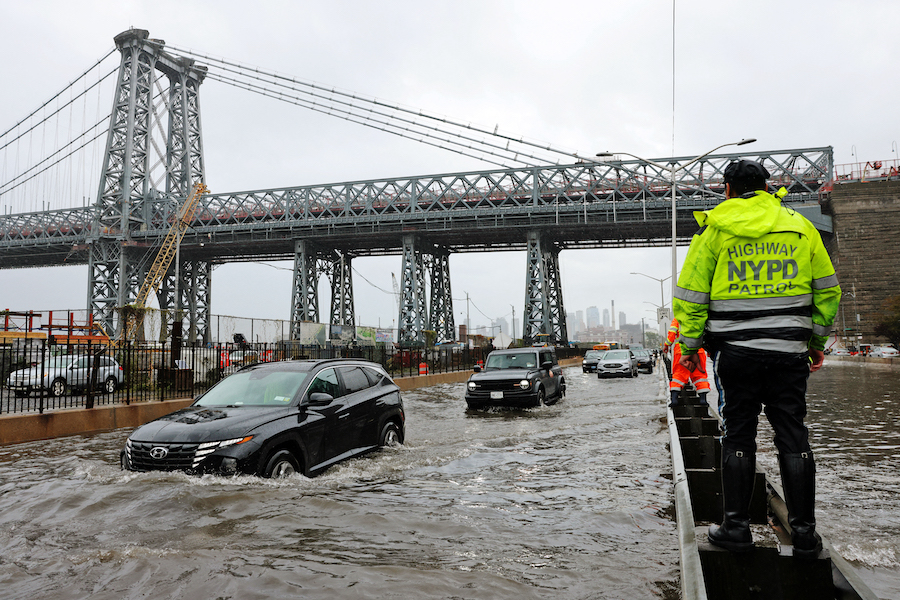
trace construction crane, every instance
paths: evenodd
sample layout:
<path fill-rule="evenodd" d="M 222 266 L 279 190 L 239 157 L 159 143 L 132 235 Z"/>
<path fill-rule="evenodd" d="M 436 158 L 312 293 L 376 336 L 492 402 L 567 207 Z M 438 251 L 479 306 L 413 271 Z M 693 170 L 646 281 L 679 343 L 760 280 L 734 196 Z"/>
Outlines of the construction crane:
<path fill-rule="evenodd" d="M 135 332 L 139 331 L 143 321 L 143 314 L 148 298 L 159 289 L 161 282 L 171 265 L 176 255 L 181 241 L 191 221 L 199 197 L 209 191 L 203 182 L 197 182 L 193 186 L 185 202 L 181 205 L 156 257 L 147 274 L 138 293 L 135 301 L 131 306 L 133 310 L 131 315 L 125 319 L 125 323 L 122 332 L 125 340 L 131 340 Z"/>

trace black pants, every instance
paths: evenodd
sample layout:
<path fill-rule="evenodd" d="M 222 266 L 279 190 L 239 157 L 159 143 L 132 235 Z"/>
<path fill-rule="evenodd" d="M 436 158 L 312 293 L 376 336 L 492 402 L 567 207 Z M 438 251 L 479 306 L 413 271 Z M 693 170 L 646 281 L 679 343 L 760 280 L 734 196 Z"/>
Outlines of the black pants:
<path fill-rule="evenodd" d="M 717 352 L 714 363 L 717 377 L 724 391 L 724 405 L 722 412 L 724 423 L 723 450 L 728 449 L 755 452 L 758 417 L 764 404 L 765 414 L 775 433 L 774 443 L 780 454 L 810 452 L 807 429 L 803 421 L 807 413 L 805 396 L 809 369 L 808 359 L 792 357 L 780 362 L 763 362 L 733 355 L 726 350 Z"/>

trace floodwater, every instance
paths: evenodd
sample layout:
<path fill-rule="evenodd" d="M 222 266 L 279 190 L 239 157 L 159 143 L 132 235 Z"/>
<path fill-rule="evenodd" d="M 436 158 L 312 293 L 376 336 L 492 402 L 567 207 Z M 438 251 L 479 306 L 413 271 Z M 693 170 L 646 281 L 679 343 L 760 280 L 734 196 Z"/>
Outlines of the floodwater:
<path fill-rule="evenodd" d="M 117 461 L 127 430 L 0 448 L 0 598 L 213 598 L 220 599 L 285 598 L 597 598 L 607 599 L 678 598 L 679 564 L 664 413 L 665 387 L 657 372 L 634 379 L 604 380 L 567 368 L 568 396 L 557 405 L 528 410 L 465 411 L 463 384 L 437 386 L 405 393 L 407 444 L 344 463 L 311 480 L 298 475 L 283 481 L 120 472 Z M 897 457 L 899 372 L 829 364 L 810 380 L 810 423 L 819 462 L 819 526 L 881 598 L 900 598 L 900 474 Z"/>

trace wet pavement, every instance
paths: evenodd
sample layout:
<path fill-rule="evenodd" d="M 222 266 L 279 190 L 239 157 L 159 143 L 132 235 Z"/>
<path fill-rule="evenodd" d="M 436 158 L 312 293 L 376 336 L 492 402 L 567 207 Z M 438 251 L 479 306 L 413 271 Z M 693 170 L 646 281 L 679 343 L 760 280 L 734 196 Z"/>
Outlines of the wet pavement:
<path fill-rule="evenodd" d="M 403 448 L 389 449 L 343 463 L 310 480 L 299 475 L 282 481 L 120 472 L 117 457 L 129 430 L 0 447 L 0 596 L 7 598 L 550 598 L 678 598 L 679 569 L 664 411 L 665 388 L 658 372 L 633 379 L 604 380 L 567 368 L 568 396 L 557 405 L 527 410 L 466 411 L 461 383 L 406 392 L 407 442 Z M 810 381 L 810 425 L 819 463 L 819 523 L 825 533 L 881 598 L 900 598 L 900 473 L 898 469 L 900 373 L 827 363 Z"/>

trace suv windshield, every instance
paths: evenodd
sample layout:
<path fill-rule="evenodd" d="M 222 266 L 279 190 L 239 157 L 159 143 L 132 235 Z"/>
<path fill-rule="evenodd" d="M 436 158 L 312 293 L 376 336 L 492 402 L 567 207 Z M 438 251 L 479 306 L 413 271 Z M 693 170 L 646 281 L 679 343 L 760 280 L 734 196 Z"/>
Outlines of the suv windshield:
<path fill-rule="evenodd" d="M 308 372 L 300 371 L 278 371 L 253 369 L 249 371 L 236 373 L 228 377 L 212 388 L 196 402 L 195 406 L 223 407 L 230 406 L 286 406 L 291 402 L 308 376 Z"/>
<path fill-rule="evenodd" d="M 616 351 L 608 351 L 604 358 L 607 359 L 624 360 L 629 358 L 629 351 L 625 350 L 620 350 Z"/>
<path fill-rule="evenodd" d="M 512 369 L 537 368 L 537 354 L 533 352 L 523 352 L 521 353 L 513 353 L 501 354 L 493 353 L 489 355 L 485 367 L 487 369 Z"/>

